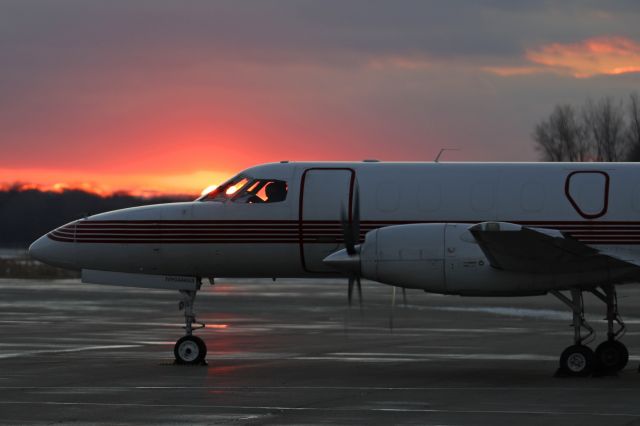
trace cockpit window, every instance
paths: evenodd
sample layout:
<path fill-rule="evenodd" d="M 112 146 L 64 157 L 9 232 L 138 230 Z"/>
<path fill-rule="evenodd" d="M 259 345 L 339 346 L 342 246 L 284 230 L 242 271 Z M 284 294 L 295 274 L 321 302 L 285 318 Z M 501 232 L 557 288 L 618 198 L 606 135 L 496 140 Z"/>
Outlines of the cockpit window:
<path fill-rule="evenodd" d="M 238 175 L 218 187 L 209 193 L 204 195 L 197 200 L 202 201 L 226 201 L 231 200 L 232 202 L 253 204 L 256 203 L 268 203 L 281 202 L 285 200 L 287 195 L 288 187 L 286 182 L 281 180 L 267 179 L 255 179 L 242 175 Z"/>
<path fill-rule="evenodd" d="M 281 202 L 285 200 L 287 195 L 288 189 L 286 182 L 280 180 L 256 179 L 247 185 L 232 198 L 233 202 L 254 204 L 255 203 L 270 203 Z"/>
<path fill-rule="evenodd" d="M 200 201 L 224 201 L 232 199 L 243 188 L 252 181 L 252 179 L 242 175 L 238 175 L 219 186 L 214 190 L 197 199 Z"/>

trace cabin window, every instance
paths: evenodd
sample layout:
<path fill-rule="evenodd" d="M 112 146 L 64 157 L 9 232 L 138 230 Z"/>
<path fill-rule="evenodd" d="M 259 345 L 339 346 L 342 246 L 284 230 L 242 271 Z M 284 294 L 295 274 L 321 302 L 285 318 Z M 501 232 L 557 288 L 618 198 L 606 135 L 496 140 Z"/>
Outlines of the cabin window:
<path fill-rule="evenodd" d="M 640 211 L 640 185 L 636 185 L 632 198 L 632 204 L 633 208 L 637 211 Z"/>
<path fill-rule="evenodd" d="M 545 189 L 543 185 L 537 182 L 527 182 L 522 185 L 521 194 L 521 207 L 524 212 L 539 212 L 543 210 L 545 198 Z"/>
<path fill-rule="evenodd" d="M 568 174 L 565 184 L 565 194 L 568 200 L 579 215 L 586 219 L 594 219 L 602 216 L 607 213 L 608 205 L 609 183 L 609 177 L 607 173 L 600 171 L 575 171 Z"/>
<path fill-rule="evenodd" d="M 494 199 L 493 186 L 491 183 L 483 183 L 481 182 L 473 184 L 471 198 L 471 205 L 474 210 L 478 212 L 486 212 L 490 211 L 493 207 L 494 203 Z"/>
<path fill-rule="evenodd" d="M 400 203 L 400 199 L 401 191 L 397 184 L 390 182 L 384 182 L 377 185 L 377 193 L 376 202 L 378 210 L 385 212 L 392 212 L 397 210 Z"/>
<path fill-rule="evenodd" d="M 441 205 L 441 199 L 442 197 L 440 184 L 435 182 L 430 182 L 428 183 L 424 183 L 419 187 L 418 194 L 418 206 L 419 210 L 427 212 L 431 212 L 435 211 L 439 209 Z"/>

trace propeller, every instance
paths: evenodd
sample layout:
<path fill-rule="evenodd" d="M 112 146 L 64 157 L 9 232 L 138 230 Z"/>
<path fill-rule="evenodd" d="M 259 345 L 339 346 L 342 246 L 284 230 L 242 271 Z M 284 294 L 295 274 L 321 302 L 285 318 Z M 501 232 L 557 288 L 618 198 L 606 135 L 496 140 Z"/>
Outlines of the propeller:
<path fill-rule="evenodd" d="M 348 217 L 343 204 L 340 212 L 341 224 L 346 253 L 348 257 L 348 261 L 352 264 L 358 262 L 359 264 L 359 254 L 356 248 L 360 238 L 360 210 L 359 189 L 356 183 L 354 193 L 353 214 L 351 218 Z M 357 287 L 359 303 L 362 308 L 362 290 L 359 272 L 352 271 L 348 281 L 348 302 L 351 307 L 353 296 L 353 291 L 354 285 Z"/>
<path fill-rule="evenodd" d="M 394 314 L 395 310 L 396 298 L 397 286 L 392 286 L 391 303 L 391 305 L 389 317 L 389 327 L 391 331 L 393 331 L 394 325 Z M 407 305 L 406 289 L 405 287 L 401 287 L 402 291 L 403 301 L 403 306 L 406 307 Z"/>
<path fill-rule="evenodd" d="M 359 275 L 355 275 L 348 278 L 348 302 L 350 306 L 352 305 L 353 291 L 354 284 L 356 284 L 358 292 L 358 295 L 359 305 L 362 306 L 362 294 L 361 281 Z"/>
<path fill-rule="evenodd" d="M 360 211 L 359 190 L 356 184 L 354 192 L 353 217 L 348 218 L 343 204 L 340 213 L 341 223 L 345 247 L 348 255 L 351 256 L 358 254 L 355 245 L 359 242 L 360 232 Z"/>

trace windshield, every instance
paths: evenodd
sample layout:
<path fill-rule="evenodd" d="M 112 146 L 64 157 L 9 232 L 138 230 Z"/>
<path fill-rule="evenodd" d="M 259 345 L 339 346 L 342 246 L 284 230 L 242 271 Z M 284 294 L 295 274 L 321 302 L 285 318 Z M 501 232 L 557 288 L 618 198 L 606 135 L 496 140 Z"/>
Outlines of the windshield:
<path fill-rule="evenodd" d="M 212 191 L 204 195 L 197 199 L 199 201 L 225 201 L 229 200 L 248 183 L 249 183 L 251 179 L 243 175 L 238 175 L 222 184 Z"/>
<path fill-rule="evenodd" d="M 235 203 L 257 204 L 260 203 L 272 203 L 285 201 L 289 187 L 285 181 L 273 179 L 256 179 L 243 175 L 238 175 L 218 187 L 209 193 L 204 195 L 197 200 L 202 201 L 231 201 Z"/>

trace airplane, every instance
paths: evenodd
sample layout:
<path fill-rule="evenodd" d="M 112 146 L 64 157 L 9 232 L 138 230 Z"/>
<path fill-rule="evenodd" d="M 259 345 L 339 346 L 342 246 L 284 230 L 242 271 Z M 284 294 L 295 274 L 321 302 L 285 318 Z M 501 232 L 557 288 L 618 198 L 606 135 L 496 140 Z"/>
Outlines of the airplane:
<path fill-rule="evenodd" d="M 362 162 L 283 162 L 259 165 L 243 171 L 195 201 L 128 208 L 81 218 L 51 231 L 34 242 L 28 250 L 33 258 L 52 265 L 81 270 L 82 282 L 179 290 L 186 332 L 174 345 L 176 363 L 195 364 L 206 362 L 206 344 L 193 332 L 204 324 L 197 322 L 193 304 L 204 279 L 243 277 L 282 278 L 347 278 L 349 302 L 355 286 L 361 293 L 360 278 L 400 287 L 447 295 L 509 297 L 551 294 L 567 305 L 573 314 L 574 342 L 561 353 L 559 371 L 568 376 L 585 376 L 597 370 L 615 374 L 627 365 L 630 353 L 620 340 L 626 328 L 618 309 L 616 286 L 640 281 L 640 167 L 629 163 L 493 163 L 385 162 L 366 160 Z M 593 350 L 587 345 L 594 339 L 594 330 L 585 319 L 583 293 L 593 293 L 606 306 L 607 338 Z"/>

